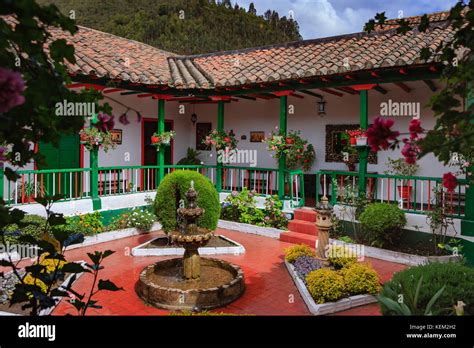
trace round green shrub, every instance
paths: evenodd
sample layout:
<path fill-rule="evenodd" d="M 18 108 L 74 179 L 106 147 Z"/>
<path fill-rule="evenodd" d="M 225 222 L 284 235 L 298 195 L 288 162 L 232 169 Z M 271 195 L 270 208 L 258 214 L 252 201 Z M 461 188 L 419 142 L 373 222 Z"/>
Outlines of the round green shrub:
<path fill-rule="evenodd" d="M 24 216 L 21 222 L 27 224 L 24 226 L 19 228 L 17 224 L 12 224 L 5 227 L 5 231 L 10 233 L 19 230 L 21 235 L 29 235 L 38 238 L 42 235 L 44 231 L 44 227 L 46 223 L 46 219 L 44 217 L 37 215 L 29 214 Z M 18 236 L 6 236 L 6 241 L 10 243 L 18 243 Z"/>
<path fill-rule="evenodd" d="M 392 299 L 397 302 L 400 294 L 406 299 L 410 298 L 407 292 L 414 293 L 421 276 L 423 276 L 422 284 L 420 290 L 417 307 L 420 313 L 422 313 L 431 299 L 439 289 L 445 286 L 444 290 L 431 309 L 434 314 L 453 314 L 453 306 L 461 301 L 465 304 L 464 309 L 464 314 L 469 315 L 474 315 L 474 269 L 459 263 L 452 262 L 450 263 L 434 263 L 412 267 L 400 272 L 396 273 L 390 281 L 384 284 L 381 295 Z M 389 310 L 382 302 L 381 308 L 383 315 L 398 315 Z M 412 313 L 416 314 L 416 310 L 412 308 Z"/>
<path fill-rule="evenodd" d="M 351 295 L 364 294 L 377 294 L 380 290 L 380 284 L 378 275 L 374 269 L 370 265 L 366 264 L 358 263 L 352 263 L 344 267 L 340 272 L 343 277 L 345 285 L 346 292 Z"/>
<path fill-rule="evenodd" d="M 296 261 L 299 257 L 304 256 L 312 256 L 312 257 L 316 256 L 316 255 L 315 251 L 305 244 L 302 244 L 293 246 L 290 247 L 285 249 L 285 260 L 288 262 L 292 263 Z"/>
<path fill-rule="evenodd" d="M 308 290 L 316 303 L 321 304 L 327 302 L 337 301 L 344 296 L 345 290 L 344 280 L 339 272 L 326 268 L 322 268 L 311 272 L 306 277 L 306 281 Z"/>
<path fill-rule="evenodd" d="M 216 230 L 221 208 L 218 193 L 213 184 L 208 178 L 194 171 L 182 170 L 177 170 L 172 173 L 167 174 L 158 188 L 154 203 L 154 210 L 159 222 L 163 225 L 163 230 L 167 233 L 177 229 L 177 211 L 181 198 L 187 204 L 185 194 L 189 189 L 192 181 L 194 181 L 194 189 L 198 192 L 197 201 L 197 205 L 206 210 L 197 222 L 198 226 L 212 230 Z"/>
<path fill-rule="evenodd" d="M 387 244 L 393 245 L 395 243 L 400 239 L 401 232 L 406 223 L 405 213 L 394 204 L 378 203 L 369 204 L 359 218 L 364 238 L 372 245 L 382 247 Z"/>

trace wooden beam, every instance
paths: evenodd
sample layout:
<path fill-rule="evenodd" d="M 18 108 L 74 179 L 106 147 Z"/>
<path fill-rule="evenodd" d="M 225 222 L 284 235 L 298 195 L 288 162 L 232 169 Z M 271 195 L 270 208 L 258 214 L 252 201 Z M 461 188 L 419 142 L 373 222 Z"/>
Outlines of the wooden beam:
<path fill-rule="evenodd" d="M 432 92 L 436 92 L 437 91 L 437 87 L 436 86 L 432 80 L 423 80 L 423 81 L 429 88 Z"/>
<path fill-rule="evenodd" d="M 323 97 L 322 95 L 311 91 L 305 90 L 299 90 L 299 92 L 312 96 L 317 98 L 321 98 Z"/>
<path fill-rule="evenodd" d="M 382 87 L 378 85 L 374 87 L 374 91 L 375 90 L 380 93 L 385 95 L 386 93 L 387 95 L 388 91 Z"/>
<path fill-rule="evenodd" d="M 292 94 L 295 91 L 291 90 L 287 90 L 285 91 L 281 91 L 273 92 L 272 94 L 278 97 L 284 96 L 288 96 Z"/>
<path fill-rule="evenodd" d="M 252 94 L 251 96 L 253 97 L 262 99 L 267 100 L 274 99 L 274 96 L 271 96 L 263 94 Z"/>
<path fill-rule="evenodd" d="M 410 93 L 411 92 L 411 88 L 404 83 L 402 82 L 395 82 L 396 87 L 397 86 L 407 93 Z"/>
<path fill-rule="evenodd" d="M 351 95 L 358 94 L 358 93 L 349 87 L 338 87 L 334 88 L 336 89 Z"/>
<path fill-rule="evenodd" d="M 304 99 L 304 96 L 301 95 L 296 93 L 292 93 L 289 95 L 300 99 Z"/>
<path fill-rule="evenodd" d="M 377 84 L 373 84 L 375 83 L 371 84 L 361 84 L 349 86 L 354 90 L 357 91 L 370 90 L 374 88 Z"/>
<path fill-rule="evenodd" d="M 107 89 L 103 90 L 103 94 L 115 93 L 116 92 L 123 91 L 123 89 L 119 88 L 109 88 L 111 89 Z"/>
<path fill-rule="evenodd" d="M 244 99 L 251 100 L 255 101 L 257 98 L 248 96 L 236 96 L 239 98 Z"/>
<path fill-rule="evenodd" d="M 329 94 L 331 94 L 339 97 L 343 97 L 344 94 L 342 93 L 337 92 L 327 88 L 320 88 L 320 90 Z"/>

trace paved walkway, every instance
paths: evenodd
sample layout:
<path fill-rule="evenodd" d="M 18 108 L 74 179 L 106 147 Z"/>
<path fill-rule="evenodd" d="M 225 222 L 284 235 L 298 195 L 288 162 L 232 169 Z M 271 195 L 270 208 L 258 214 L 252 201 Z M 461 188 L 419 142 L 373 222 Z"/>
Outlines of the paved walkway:
<path fill-rule="evenodd" d="M 219 229 L 216 233 L 224 235 L 244 245 L 246 249 L 246 253 L 242 255 L 217 255 L 216 257 L 223 259 L 241 266 L 245 274 L 246 290 L 243 296 L 232 304 L 214 311 L 241 314 L 268 315 L 310 315 L 283 262 L 284 249 L 292 245 L 275 239 L 237 232 Z M 79 249 L 72 250 L 67 253 L 67 260 L 87 260 L 86 253 L 96 250 L 113 250 L 117 252 L 104 261 L 105 268 L 100 273 L 101 278 L 109 279 L 126 290 L 113 293 L 104 291 L 98 294 L 96 298 L 103 309 L 90 309 L 88 315 L 167 315 L 169 311 L 157 309 L 146 305 L 137 297 L 134 288 L 135 284 L 142 269 L 148 265 L 163 259 L 165 257 L 131 257 L 131 249 L 136 246 L 147 241 L 160 234 L 160 231 L 148 234 L 141 235 Z M 369 260 L 380 274 L 383 281 L 389 280 L 393 273 L 405 268 L 403 265 L 377 260 Z M 338 315 L 379 315 L 378 304 L 361 307 L 338 313 Z M 91 284 L 90 274 L 85 274 L 75 283 L 75 289 L 80 292 L 88 292 Z M 71 304 L 63 300 L 53 313 L 55 315 L 76 314 Z"/>

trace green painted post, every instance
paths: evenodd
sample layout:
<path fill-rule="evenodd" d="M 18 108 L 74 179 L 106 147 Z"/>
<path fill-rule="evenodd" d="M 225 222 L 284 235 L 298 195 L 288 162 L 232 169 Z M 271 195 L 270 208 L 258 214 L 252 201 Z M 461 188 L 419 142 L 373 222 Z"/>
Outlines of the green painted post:
<path fill-rule="evenodd" d="M 466 190 L 465 194 L 464 217 L 461 221 L 461 235 L 470 236 L 474 236 L 474 186 L 468 181 L 469 186 Z M 471 84 L 471 87 L 467 97 L 466 104 L 466 108 L 469 109 L 474 103 L 474 93 Z M 471 162 L 471 166 L 468 168 L 468 172 L 474 173 L 474 166 Z M 474 123 L 474 118 L 470 121 Z M 467 175 L 466 179 L 471 179 Z M 474 259 L 474 256 L 471 257 Z"/>
<path fill-rule="evenodd" d="M 218 192 L 221 192 L 223 188 L 222 186 L 223 180 L 222 181 L 223 170 L 223 166 L 222 162 L 219 161 L 219 157 L 216 153 L 216 188 Z M 217 127 L 218 132 L 219 131 L 223 131 L 224 129 L 224 105 L 225 105 L 223 100 L 219 100 L 218 103 Z"/>
<path fill-rule="evenodd" d="M 357 148 L 359 149 L 359 181 L 358 185 L 359 191 L 359 197 L 364 197 L 366 193 L 366 183 L 367 167 L 369 150 L 367 146 Z M 367 130 L 368 124 L 368 90 L 360 90 L 360 127 Z"/>
<path fill-rule="evenodd" d="M 278 178 L 278 195 L 280 199 L 284 199 L 285 195 L 285 182 L 286 160 L 284 156 L 279 159 Z M 280 134 L 286 136 L 287 132 L 287 96 L 280 96 L 280 123 L 279 127 L 280 131 Z"/>
<path fill-rule="evenodd" d="M 0 199 L 4 200 L 4 165 L 2 162 L 0 165 Z"/>
<path fill-rule="evenodd" d="M 160 99 L 159 101 L 158 99 L 158 130 L 157 128 L 158 133 L 161 133 L 165 131 L 165 101 L 164 99 Z M 161 147 L 157 154 L 158 173 L 157 184 L 159 185 L 162 181 L 164 177 L 164 161 L 165 151 L 163 147 Z"/>
<path fill-rule="evenodd" d="M 91 170 L 90 175 L 90 192 L 93 205 L 93 210 L 101 210 L 101 200 L 99 196 L 98 187 L 99 183 L 98 166 L 98 151 L 99 147 L 95 145 L 90 152 L 89 161 Z M 97 121 L 97 114 L 95 114 L 92 119 L 90 123 L 92 128 Z"/>

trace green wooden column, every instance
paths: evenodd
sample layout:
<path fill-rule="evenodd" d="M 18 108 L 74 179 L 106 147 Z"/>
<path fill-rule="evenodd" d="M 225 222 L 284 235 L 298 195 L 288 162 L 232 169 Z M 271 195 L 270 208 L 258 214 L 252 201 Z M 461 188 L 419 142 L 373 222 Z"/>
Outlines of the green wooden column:
<path fill-rule="evenodd" d="M 223 166 L 222 162 L 218 161 L 219 156 L 216 155 L 216 188 L 218 192 L 221 192 L 223 188 L 222 186 L 223 180 L 222 181 L 223 169 L 222 171 Z M 219 131 L 223 131 L 224 129 L 224 105 L 225 105 L 223 100 L 219 100 L 218 103 L 217 127 L 218 132 Z"/>
<path fill-rule="evenodd" d="M 162 181 L 164 177 L 165 173 L 164 167 L 165 151 L 164 147 L 161 147 L 159 151 L 157 151 L 157 157 L 158 173 L 157 180 L 158 180 L 157 184 L 159 185 Z M 165 131 L 165 100 L 163 99 L 159 99 L 158 102 L 158 130 L 157 128 L 158 133 L 161 133 Z"/>
<path fill-rule="evenodd" d="M 0 199 L 4 200 L 4 163 L 0 163 Z"/>
<path fill-rule="evenodd" d="M 280 100 L 280 120 L 279 124 L 280 134 L 286 136 L 287 132 L 287 119 L 288 111 L 287 102 L 288 98 L 287 95 L 279 96 Z M 285 193 L 285 182 L 286 160 L 284 156 L 279 159 L 278 176 L 278 195 L 280 199 L 284 199 Z"/>
<path fill-rule="evenodd" d="M 358 147 L 359 153 L 359 184 L 358 182 L 359 196 L 364 197 L 366 193 L 366 180 L 369 148 L 366 146 L 363 147 Z M 360 127 L 367 130 L 368 124 L 368 90 L 360 90 Z"/>
<path fill-rule="evenodd" d="M 93 206 L 93 210 L 101 210 L 101 200 L 99 196 L 99 189 L 98 191 L 99 184 L 98 161 L 98 153 L 99 147 L 95 146 L 90 152 L 89 161 L 89 166 L 91 170 L 90 175 L 90 193 L 92 201 Z M 90 127 L 97 123 L 97 114 L 95 114 L 92 119 L 90 123 Z"/>
<path fill-rule="evenodd" d="M 461 234 L 468 236 L 474 236 L 474 185 L 470 184 L 468 188 L 466 188 L 465 199 L 465 206 L 464 217 L 461 221 Z M 474 102 L 474 89 L 471 83 L 471 87 L 467 97 L 466 104 L 466 108 L 468 109 L 473 106 Z M 474 173 L 474 166 L 471 162 L 471 165 L 468 169 L 469 172 Z M 474 118 L 469 122 L 474 123 Z M 470 179 L 467 176 L 466 179 Z"/>

